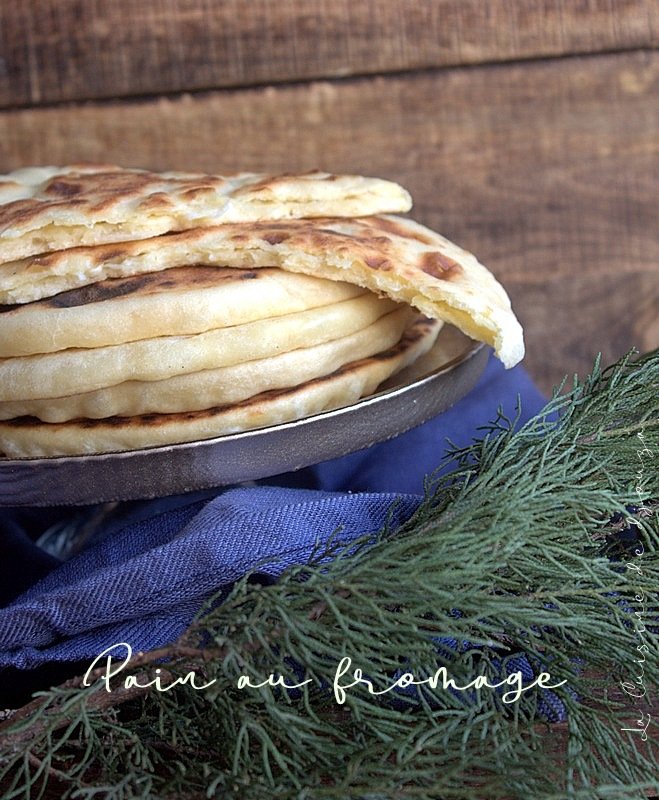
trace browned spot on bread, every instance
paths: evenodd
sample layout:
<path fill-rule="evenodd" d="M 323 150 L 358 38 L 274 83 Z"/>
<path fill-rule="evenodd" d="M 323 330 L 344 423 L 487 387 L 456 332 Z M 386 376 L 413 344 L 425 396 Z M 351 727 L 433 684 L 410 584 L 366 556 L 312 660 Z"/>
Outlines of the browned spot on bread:
<path fill-rule="evenodd" d="M 461 266 L 457 262 L 438 251 L 425 252 L 421 257 L 420 267 L 423 272 L 441 280 L 450 280 L 460 274 L 462 270 Z"/>
<path fill-rule="evenodd" d="M 156 182 L 156 177 L 147 173 L 131 172 L 125 172 L 118 170 L 98 172 L 89 174 L 73 173 L 70 178 L 63 176 L 56 176 L 44 187 L 44 194 L 68 197 L 73 194 L 89 193 L 89 197 L 113 197 L 113 200 L 118 195 L 128 195 L 138 190 L 142 190 Z"/>
<path fill-rule="evenodd" d="M 45 306 L 55 308 L 69 308 L 78 307 L 108 300 L 136 293 L 150 283 L 150 275 L 146 274 L 126 279 L 110 279 L 76 289 L 60 293 L 43 302 Z"/>
<path fill-rule="evenodd" d="M 287 172 L 272 176 L 267 176 L 262 180 L 243 187 L 237 190 L 236 194 L 250 194 L 254 192 L 260 193 L 269 189 L 279 184 L 286 184 L 292 179 L 296 180 L 300 178 L 304 179 L 305 177 L 314 178 L 319 178 L 323 174 L 318 170 L 311 170 L 297 175 Z M 338 180 L 338 176 L 323 176 L 321 180 Z"/>
<path fill-rule="evenodd" d="M 107 195 L 128 194 L 136 190 L 140 190 L 159 183 L 159 178 L 155 174 L 119 170 L 115 171 L 94 173 L 89 175 L 82 175 L 77 178 L 86 190 L 90 192 Z"/>
<path fill-rule="evenodd" d="M 0 230 L 13 224 L 19 224 L 29 220 L 41 213 L 41 206 L 44 202 L 27 199 L 8 203 L 0 206 Z"/>
<path fill-rule="evenodd" d="M 117 259 L 122 259 L 126 254 L 129 248 L 115 247 L 109 248 L 99 248 L 94 255 L 96 256 L 96 261 L 99 263 L 110 261 Z"/>
<path fill-rule="evenodd" d="M 68 181 L 64 179 L 59 179 L 50 182 L 45 189 L 46 194 L 67 198 L 79 194 L 83 191 L 83 187 L 81 183 L 72 181 Z"/>
<path fill-rule="evenodd" d="M 306 230 L 301 226 L 297 225 L 292 228 L 297 241 L 304 243 L 307 242 L 316 249 L 320 250 L 334 248 L 338 252 L 345 252 L 346 248 L 345 237 L 333 231 L 321 228 L 314 230 L 310 229 Z"/>
<path fill-rule="evenodd" d="M 141 204 L 142 209 L 154 209 L 171 207 L 172 204 L 171 199 L 165 192 L 157 192 L 150 195 Z"/>
<path fill-rule="evenodd" d="M 367 266 L 373 269 L 386 271 L 390 270 L 392 266 L 390 262 L 386 257 L 380 256 L 367 256 L 364 260 Z"/>
<path fill-rule="evenodd" d="M 200 186 L 194 186 L 181 193 L 183 197 L 188 200 L 193 200 L 197 198 L 212 194 L 214 190 L 208 186 L 198 185 Z"/>
<path fill-rule="evenodd" d="M 17 428 L 26 427 L 37 425 L 45 425 L 42 421 L 35 417 L 29 416 L 22 416 L 7 420 L 3 423 L 9 426 Z"/>
<path fill-rule="evenodd" d="M 271 245 L 279 244 L 285 241 L 290 238 L 290 234 L 282 231 L 274 231 L 265 234 L 262 238 Z"/>
<path fill-rule="evenodd" d="M 236 192 L 237 195 L 246 194 L 250 194 L 254 192 L 259 193 L 269 189 L 276 184 L 289 181 L 292 176 L 291 173 L 283 173 L 276 176 L 268 176 L 261 180 L 239 188 Z"/>
<path fill-rule="evenodd" d="M 80 187 L 79 192 L 85 197 L 85 203 L 91 211 L 99 212 L 127 200 L 137 200 L 142 208 L 160 208 L 171 204 L 167 192 L 162 190 L 163 179 L 159 174 L 126 170 L 112 170 L 85 174 L 73 174 L 71 180 L 57 176 L 49 184 L 65 182 L 70 183 L 74 180 Z M 176 188 L 180 195 L 189 190 L 200 191 L 204 185 L 209 191 L 223 184 L 223 180 L 209 176 L 202 185 L 198 177 L 176 180 Z M 31 204 L 40 204 L 32 200 Z"/>
<path fill-rule="evenodd" d="M 32 257 L 27 264 L 28 268 L 33 266 L 44 267 L 44 266 L 49 267 L 57 264 L 63 258 L 63 253 L 61 252 L 45 253 Z"/>
<path fill-rule="evenodd" d="M 191 287 L 206 288 L 215 286 L 224 281 L 252 280 L 260 277 L 257 271 L 199 265 L 192 265 L 181 267 L 174 267 L 164 270 L 121 278 L 110 278 L 82 287 L 63 292 L 48 298 L 32 302 L 30 306 L 39 305 L 46 308 L 72 308 L 124 297 L 138 293 L 142 296 L 168 291 L 184 290 Z M 15 310 L 19 313 L 23 305 L 0 307 L 2 311 Z"/>
<path fill-rule="evenodd" d="M 413 232 L 395 220 L 384 217 L 370 217 L 363 220 L 370 228 L 382 230 L 395 236 L 399 236 L 407 239 L 412 238 L 423 244 L 435 244 L 432 239 L 416 231 Z"/>

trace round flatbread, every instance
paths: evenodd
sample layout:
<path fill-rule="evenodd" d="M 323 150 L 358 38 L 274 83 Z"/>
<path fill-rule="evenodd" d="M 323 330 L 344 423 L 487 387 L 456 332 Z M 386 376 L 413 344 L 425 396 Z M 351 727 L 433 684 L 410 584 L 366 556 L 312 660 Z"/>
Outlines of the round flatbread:
<path fill-rule="evenodd" d="M 397 304 L 368 293 L 342 302 L 283 316 L 263 319 L 190 336 L 168 336 L 91 349 L 71 349 L 50 354 L 0 359 L 0 401 L 22 401 L 59 397 L 93 391 L 130 381 L 150 382 L 234 365 L 259 359 L 271 358 L 283 353 L 335 340 L 364 329 L 396 308 Z"/>
<path fill-rule="evenodd" d="M 78 246 L 123 241 L 224 222 L 246 222 L 259 220 L 325 216 L 356 216 L 385 212 L 405 212 L 412 206 L 410 196 L 401 186 L 381 179 L 349 175 L 335 175 L 317 171 L 304 174 L 269 175 L 248 173 L 225 176 L 171 172 L 158 173 L 109 165 L 88 164 L 62 167 L 46 166 L 24 168 L 0 177 L 0 263 L 36 254 Z"/>
<path fill-rule="evenodd" d="M 257 394 L 275 389 L 285 389 L 331 373 L 350 361 L 368 357 L 393 346 L 399 341 L 414 312 L 409 307 L 400 307 L 360 331 L 314 346 L 304 347 L 267 358 L 262 358 L 216 369 L 207 369 L 156 381 L 132 380 L 95 391 L 53 398 L 0 403 L 0 420 L 29 415 L 46 422 L 62 422 L 78 418 L 98 419 L 117 416 L 134 416 L 139 414 L 184 412 L 237 403 Z"/>
<path fill-rule="evenodd" d="M 408 303 L 426 315 L 452 323 L 467 335 L 491 345 L 506 367 L 513 367 L 525 355 L 522 329 L 513 312 L 506 292 L 489 270 L 472 255 L 433 231 L 411 220 L 394 216 L 372 216 L 359 219 L 292 220 L 279 223 L 255 223 L 247 225 L 222 225 L 205 229 L 196 229 L 129 243 L 96 248 L 80 248 L 17 264 L 0 266 L 0 299 L 31 297 L 37 292 L 59 291 L 114 275 L 133 275 L 193 263 L 244 268 L 277 266 L 285 270 L 355 284 L 398 301 Z M 27 286 L 26 295 L 21 295 L 21 286 Z"/>
<path fill-rule="evenodd" d="M 96 348 L 164 336 L 196 334 L 213 329 L 241 325 L 257 320 L 290 314 L 334 304 L 364 294 L 366 290 L 351 284 L 273 269 L 247 270 L 199 266 L 174 268 L 164 271 L 105 280 L 38 301 L 16 306 L 0 306 L 0 358 L 51 353 L 69 348 Z"/>
<path fill-rule="evenodd" d="M 235 432 L 259 428 L 293 420 L 352 403 L 374 391 L 379 384 L 426 352 L 435 341 L 439 326 L 433 321 L 419 320 L 410 326 L 399 343 L 392 348 L 369 358 L 349 363 L 330 375 L 310 381 L 296 387 L 267 392 L 235 405 L 177 414 L 154 414 L 129 417 L 115 417 L 105 420 L 76 420 L 57 424 L 41 423 L 28 416 L 0 423 L 0 451 L 9 457 L 22 458 L 114 452 L 206 439 Z"/>

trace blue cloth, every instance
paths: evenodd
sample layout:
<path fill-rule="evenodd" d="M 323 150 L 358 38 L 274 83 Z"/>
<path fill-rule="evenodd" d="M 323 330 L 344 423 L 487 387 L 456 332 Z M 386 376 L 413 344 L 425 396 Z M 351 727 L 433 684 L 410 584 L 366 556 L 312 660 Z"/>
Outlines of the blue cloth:
<path fill-rule="evenodd" d="M 256 487 L 208 491 L 156 500 L 123 504 L 96 533 L 81 553 L 65 561 L 44 552 L 34 543 L 48 527 L 94 509 L 0 509 L 0 656 L 0 668 L 8 668 L 11 676 L 49 664 L 89 661 L 114 642 L 129 641 L 135 650 L 159 647 L 178 637 L 207 598 L 255 568 L 265 576 L 276 577 L 288 564 L 305 562 L 315 545 L 340 528 L 344 540 L 381 529 L 397 497 L 395 525 L 413 513 L 421 498 L 425 476 L 434 471 L 446 452 L 447 439 L 464 446 L 480 435 L 478 429 L 495 418 L 499 406 L 514 419 L 520 397 L 523 423 L 543 406 L 545 401 L 521 366 L 507 372 L 492 357 L 475 389 L 447 412 L 400 437 L 342 458 L 270 480 Z"/>

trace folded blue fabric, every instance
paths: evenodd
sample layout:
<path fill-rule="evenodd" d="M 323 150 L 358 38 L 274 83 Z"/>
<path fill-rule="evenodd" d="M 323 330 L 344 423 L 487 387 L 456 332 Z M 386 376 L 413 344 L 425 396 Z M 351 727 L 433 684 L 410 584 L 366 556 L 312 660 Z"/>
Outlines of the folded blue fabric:
<path fill-rule="evenodd" d="M 506 372 L 497 361 L 491 358 L 476 388 L 450 410 L 402 436 L 360 452 L 284 476 L 279 476 L 253 488 L 237 487 L 121 505 L 100 527 L 81 553 L 65 561 L 46 553 L 34 543 L 47 528 L 92 513 L 94 509 L 3 509 L 0 515 L 0 667 L 27 670 L 56 662 L 91 660 L 113 643 L 127 641 L 136 650 L 152 649 L 170 642 L 183 631 L 206 599 L 253 569 L 274 577 L 290 564 L 304 562 L 317 544 L 340 528 L 344 541 L 382 528 L 396 498 L 394 526 L 408 517 L 420 503 L 425 475 L 434 471 L 446 452 L 447 439 L 464 446 L 480 435 L 478 428 L 495 419 L 499 405 L 509 417 L 515 417 L 519 398 L 523 423 L 544 405 L 544 399 L 521 367 Z"/>

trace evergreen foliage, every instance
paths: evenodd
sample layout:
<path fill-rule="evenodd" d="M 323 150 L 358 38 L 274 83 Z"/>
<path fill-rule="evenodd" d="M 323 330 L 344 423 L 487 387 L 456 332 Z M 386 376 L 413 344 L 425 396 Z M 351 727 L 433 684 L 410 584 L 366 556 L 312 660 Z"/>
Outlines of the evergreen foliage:
<path fill-rule="evenodd" d="M 6 798 L 40 798 L 42 790 L 76 798 L 328 798 L 457 800 L 642 798 L 659 788 L 653 696 L 659 673 L 659 350 L 634 359 L 631 355 L 604 371 L 597 362 L 590 377 L 558 390 L 543 412 L 518 430 L 500 415 L 472 446 L 454 452 L 458 464 L 450 473 L 428 478 L 426 498 L 412 518 L 396 530 L 386 529 L 347 545 L 335 541 L 318 551 L 310 563 L 288 569 L 275 585 L 261 585 L 252 575 L 238 582 L 221 604 L 211 602 L 180 641 L 154 653 L 136 654 L 108 684 L 99 668 L 89 687 L 79 678 L 39 696 L 0 725 L 0 785 Z M 526 669 L 524 688 L 544 672 L 551 691 L 536 685 L 513 694 Z M 340 681 L 345 693 L 334 694 L 335 676 L 350 658 L 350 666 Z M 148 688 L 125 686 L 129 673 Z M 450 678 L 463 689 L 444 688 L 443 678 Z M 357 667 L 363 679 L 349 687 Z M 239 688 L 241 674 L 251 683 Z M 479 675 L 486 685 L 472 687 Z"/>

